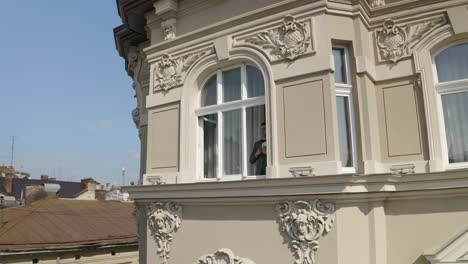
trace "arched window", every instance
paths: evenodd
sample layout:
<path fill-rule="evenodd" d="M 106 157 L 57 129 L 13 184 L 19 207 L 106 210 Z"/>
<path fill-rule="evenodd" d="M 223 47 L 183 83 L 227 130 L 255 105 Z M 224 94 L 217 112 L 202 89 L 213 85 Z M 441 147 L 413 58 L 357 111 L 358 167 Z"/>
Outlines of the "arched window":
<path fill-rule="evenodd" d="M 434 62 L 436 69 L 436 88 L 441 97 L 446 138 L 448 159 L 450 165 L 460 166 L 468 166 L 468 43 L 462 43 L 450 47 L 443 50 L 434 57 Z"/>
<path fill-rule="evenodd" d="M 200 106 L 196 111 L 199 120 L 200 136 L 200 173 L 202 178 L 212 178 L 239 179 L 243 177 L 264 175 L 267 163 L 266 152 L 266 146 L 265 85 L 262 73 L 259 69 L 251 65 L 243 64 L 237 67 L 219 70 L 207 80 L 201 92 Z"/>

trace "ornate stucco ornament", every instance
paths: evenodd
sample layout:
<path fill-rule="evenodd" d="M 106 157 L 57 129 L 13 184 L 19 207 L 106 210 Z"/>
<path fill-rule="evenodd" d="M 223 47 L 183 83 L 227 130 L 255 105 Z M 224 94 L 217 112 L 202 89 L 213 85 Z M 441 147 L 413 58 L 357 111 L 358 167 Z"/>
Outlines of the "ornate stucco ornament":
<path fill-rule="evenodd" d="M 157 251 L 158 255 L 162 258 L 162 263 L 167 264 L 169 258 L 170 248 L 173 236 L 180 226 L 181 222 L 181 215 L 182 207 L 178 205 L 171 202 L 155 202 L 148 205 L 147 211 L 148 215 L 148 223 L 152 234 L 155 239 L 157 246 Z"/>
<path fill-rule="evenodd" d="M 382 58 L 389 60 L 395 63 L 407 52 L 407 44 L 408 38 L 407 33 L 405 29 L 397 25 L 391 20 L 386 20 L 383 25 L 383 30 L 377 32 L 377 41 L 380 51 Z"/>
<path fill-rule="evenodd" d="M 411 55 L 411 46 L 426 33 L 435 27 L 444 23 L 444 19 L 439 17 L 431 20 L 418 23 L 405 25 L 401 26 L 396 24 L 393 20 L 389 19 L 383 22 L 383 30 L 376 30 L 376 40 L 381 59 L 393 62 L 394 63 L 398 62 L 403 57 Z"/>
<path fill-rule="evenodd" d="M 136 108 L 132 110 L 131 115 L 132 113 L 132 117 L 136 127 L 138 128 L 140 123 L 140 112 L 138 107 L 136 107 Z"/>
<path fill-rule="evenodd" d="M 235 256 L 233 252 L 229 249 L 225 248 L 218 250 L 212 254 L 201 256 L 203 257 L 199 258 L 195 264 L 256 264 L 252 260 Z"/>
<path fill-rule="evenodd" d="M 302 201 L 296 201 L 294 202 L 288 201 L 277 204 L 277 210 L 279 217 L 280 226 L 282 231 L 289 241 L 289 244 L 295 254 L 296 259 L 295 264 L 314 264 L 317 251 L 319 247 L 319 238 L 326 234 L 331 230 L 335 217 L 335 207 L 333 203 L 323 202 L 318 199 L 310 202 Z"/>
<path fill-rule="evenodd" d="M 385 0 L 369 0 L 369 2 L 371 6 L 371 7 L 375 8 L 376 7 L 380 7 L 385 6 Z"/>
<path fill-rule="evenodd" d="M 195 53 L 176 58 L 172 58 L 172 56 L 166 53 L 162 57 L 161 61 L 157 63 L 154 72 L 154 92 L 165 92 L 182 84 L 183 75 L 186 70 L 198 59 L 209 53 L 210 52 L 205 51 Z"/>
<path fill-rule="evenodd" d="M 170 18 L 161 22 L 161 26 L 164 38 L 164 40 L 167 40 L 172 39 L 176 37 L 176 19 L 174 18 Z"/>
<path fill-rule="evenodd" d="M 290 60 L 294 60 L 306 52 L 308 47 L 309 47 L 311 38 L 310 33 L 306 24 L 297 22 L 293 16 L 288 15 L 283 18 L 283 25 L 278 28 L 258 33 L 256 36 L 246 39 L 246 41 L 259 46 L 265 49 L 273 49 L 272 53 L 281 55 L 281 56 Z"/>

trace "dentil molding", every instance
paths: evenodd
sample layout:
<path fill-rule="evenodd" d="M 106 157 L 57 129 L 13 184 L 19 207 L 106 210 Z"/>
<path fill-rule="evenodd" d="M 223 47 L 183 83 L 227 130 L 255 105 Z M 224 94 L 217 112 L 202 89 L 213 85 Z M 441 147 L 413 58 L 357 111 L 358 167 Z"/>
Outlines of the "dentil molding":
<path fill-rule="evenodd" d="M 279 219 L 280 227 L 289 242 L 289 244 L 295 254 L 296 259 L 295 264 L 314 264 L 319 246 L 318 239 L 331 231 L 335 218 L 335 206 L 333 203 L 323 202 L 317 199 L 310 202 L 304 201 L 294 201 L 296 202 L 287 201 L 279 203 L 276 208 L 279 215 Z"/>
<path fill-rule="evenodd" d="M 293 16 L 288 15 L 283 18 L 283 23 L 280 27 L 258 33 L 253 37 L 247 38 L 245 41 L 261 47 L 264 49 L 271 49 L 271 53 L 274 55 L 278 55 L 289 60 L 294 60 L 306 53 L 309 46 L 311 46 L 311 36 L 307 24 L 303 22 L 297 22 Z"/>
<path fill-rule="evenodd" d="M 176 58 L 174 58 L 169 54 L 164 54 L 160 62 L 155 65 L 154 74 L 154 81 L 153 92 L 166 92 L 171 89 L 182 85 L 183 78 L 187 71 L 193 63 L 202 57 L 211 53 L 212 53 L 212 50 L 208 51 L 202 51 L 190 54 Z"/>
<path fill-rule="evenodd" d="M 203 256 L 199 258 L 195 264 L 254 264 L 256 263 L 249 259 L 236 256 L 234 254 L 230 249 L 224 248 L 218 250 L 212 254 L 206 255 Z"/>
<path fill-rule="evenodd" d="M 379 57 L 380 61 L 388 61 L 396 63 L 404 57 L 408 57 L 412 55 L 412 47 L 421 39 L 424 34 L 446 23 L 446 21 L 443 17 L 440 17 L 429 20 L 412 24 L 399 25 L 394 21 L 390 19 L 384 21 L 382 30 L 376 30 L 375 35 L 377 46 L 379 50 Z"/>
<path fill-rule="evenodd" d="M 155 240 L 157 245 L 157 253 L 161 258 L 163 264 L 167 264 L 168 262 L 170 250 L 173 234 L 177 231 L 180 226 L 182 217 L 181 215 L 182 211 L 182 207 L 180 205 L 169 202 L 153 202 L 148 205 L 147 209 L 148 223 L 151 233 Z"/>

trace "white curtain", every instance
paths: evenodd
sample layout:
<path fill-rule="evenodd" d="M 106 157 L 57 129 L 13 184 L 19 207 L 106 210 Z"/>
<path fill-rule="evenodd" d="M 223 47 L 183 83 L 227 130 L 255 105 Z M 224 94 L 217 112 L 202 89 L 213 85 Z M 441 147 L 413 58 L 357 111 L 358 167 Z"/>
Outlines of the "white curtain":
<path fill-rule="evenodd" d="M 224 175 L 237 175 L 241 174 L 242 155 L 241 154 L 242 145 L 241 136 L 241 110 L 234 110 L 232 111 L 228 111 L 223 113 L 223 155 L 224 171 Z"/>
<path fill-rule="evenodd" d="M 264 96 L 265 92 L 264 85 L 264 80 L 261 72 L 258 68 L 251 66 L 247 65 L 246 67 L 247 79 L 247 94 L 249 98 L 252 97 Z"/>
<path fill-rule="evenodd" d="M 217 103 L 217 87 L 216 74 L 215 74 L 208 80 L 204 87 L 202 91 L 201 106 L 206 106 L 213 105 Z"/>
<path fill-rule="evenodd" d="M 461 93 L 448 94 L 442 96 L 442 100 L 444 111 L 444 117 L 446 132 L 448 151 L 449 163 L 468 162 L 468 92 L 463 92 Z"/>
<path fill-rule="evenodd" d="M 222 72 L 223 92 L 223 102 L 228 102 L 238 100 L 242 99 L 241 98 L 241 72 L 239 67 L 235 69 L 224 71 Z"/>
<path fill-rule="evenodd" d="M 439 83 L 457 80 L 468 79 L 468 44 L 465 43 L 451 47 L 445 50 L 438 54 L 435 58 L 436 65 Z"/>
<path fill-rule="evenodd" d="M 352 145 L 350 129 L 350 125 L 349 102 L 349 97 L 345 96 L 337 96 L 336 99 L 337 110 L 338 126 L 339 141 L 340 153 L 341 162 L 343 167 L 352 167 L 353 165 Z"/>
<path fill-rule="evenodd" d="M 200 117 L 202 119 L 203 129 L 204 156 L 203 160 L 204 162 L 204 178 L 216 178 L 217 174 L 217 140 L 217 114 L 213 114 Z"/>

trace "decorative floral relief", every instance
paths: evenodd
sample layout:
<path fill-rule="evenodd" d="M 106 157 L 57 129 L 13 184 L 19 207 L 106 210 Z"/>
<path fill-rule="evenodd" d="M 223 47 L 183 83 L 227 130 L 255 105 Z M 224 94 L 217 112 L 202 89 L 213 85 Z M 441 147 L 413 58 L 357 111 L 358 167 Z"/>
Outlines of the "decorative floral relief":
<path fill-rule="evenodd" d="M 212 254 L 208 255 L 205 255 L 198 259 L 198 261 L 194 264 L 256 264 L 252 260 L 235 256 L 233 252 L 229 249 L 225 248 L 218 250 Z"/>
<path fill-rule="evenodd" d="M 411 55 L 410 45 L 418 40 L 426 33 L 438 25 L 444 22 L 444 18 L 440 18 L 420 23 L 401 26 L 397 25 L 393 20 L 386 20 L 383 24 L 383 30 L 376 30 L 376 38 L 381 57 L 384 60 L 391 61 L 395 63 L 405 56 Z"/>
<path fill-rule="evenodd" d="M 306 52 L 308 47 L 309 47 L 311 38 L 310 33 L 306 24 L 297 22 L 293 16 L 289 15 L 284 17 L 282 26 L 278 28 L 258 33 L 255 37 L 249 38 L 245 41 L 260 46 L 265 49 L 273 49 L 272 53 L 281 55 L 281 56 L 290 60 L 294 60 Z"/>
<path fill-rule="evenodd" d="M 289 241 L 291 247 L 295 254 L 296 259 L 295 264 L 314 264 L 316 255 L 319 247 L 319 238 L 330 231 L 334 222 L 335 216 L 335 207 L 333 203 L 323 202 L 318 199 L 310 202 L 300 201 L 293 202 L 288 201 L 277 204 L 277 210 L 279 214 L 279 218 L 280 226 Z"/>
<path fill-rule="evenodd" d="M 162 59 L 156 66 L 154 73 L 154 92 L 162 91 L 165 92 L 182 84 L 182 77 L 185 71 L 198 59 L 209 53 L 208 51 L 205 51 L 192 54 L 191 54 L 177 58 L 172 58 L 172 56 L 167 53 L 163 55 Z"/>
<path fill-rule="evenodd" d="M 178 205 L 171 202 L 156 202 L 149 204 L 147 209 L 148 215 L 148 221 L 151 232 L 156 241 L 157 247 L 157 251 L 158 255 L 162 258 L 162 263 L 164 264 L 168 263 L 170 248 L 173 236 L 180 226 L 181 222 L 181 215 L 182 207 Z"/>

